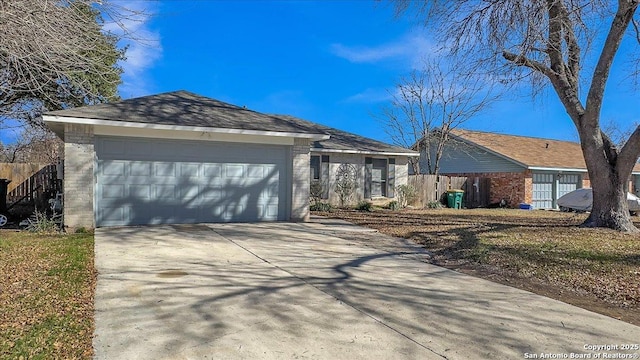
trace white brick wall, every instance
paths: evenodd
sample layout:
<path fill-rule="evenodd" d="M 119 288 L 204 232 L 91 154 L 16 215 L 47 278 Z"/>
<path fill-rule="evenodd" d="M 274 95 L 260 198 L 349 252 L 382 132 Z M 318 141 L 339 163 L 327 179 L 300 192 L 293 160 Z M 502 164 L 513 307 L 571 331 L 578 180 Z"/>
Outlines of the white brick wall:
<path fill-rule="evenodd" d="M 395 177 L 395 186 L 397 187 L 401 185 L 406 185 L 408 181 L 408 167 L 409 169 L 408 161 L 408 157 L 404 156 L 396 156 Z"/>
<path fill-rule="evenodd" d="M 309 200 L 310 180 L 309 176 L 310 162 L 310 143 L 308 139 L 301 139 L 295 138 L 292 150 L 292 188 L 291 211 L 291 221 L 308 221 L 309 217 Z"/>
<path fill-rule="evenodd" d="M 70 228 L 76 228 L 80 227 L 91 228 L 95 227 L 94 220 L 93 204 L 94 184 L 94 160 L 95 156 L 93 127 L 89 125 L 65 124 L 65 143 L 64 147 L 65 155 L 64 172 L 65 176 L 64 183 L 64 224 Z"/>
<path fill-rule="evenodd" d="M 332 204 L 339 205 L 339 197 L 335 190 L 335 180 L 337 171 L 341 164 L 345 163 L 354 165 L 357 170 L 357 187 L 353 195 L 349 205 L 354 205 L 363 200 L 364 196 L 365 162 L 365 158 L 372 155 L 332 153 L 330 155 L 329 176 L 329 197 L 328 201 Z M 395 167 L 395 187 L 402 185 L 406 185 L 408 180 L 408 157 L 404 156 L 397 156 Z M 321 153 L 314 153 L 314 155 L 321 155 Z"/>

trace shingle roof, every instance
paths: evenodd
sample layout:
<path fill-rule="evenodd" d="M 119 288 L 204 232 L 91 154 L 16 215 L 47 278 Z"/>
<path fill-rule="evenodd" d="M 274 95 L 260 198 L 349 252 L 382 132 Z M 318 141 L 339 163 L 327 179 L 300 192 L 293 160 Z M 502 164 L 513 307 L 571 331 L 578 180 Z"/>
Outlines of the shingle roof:
<path fill-rule="evenodd" d="M 528 167 L 553 168 L 582 169 L 586 170 L 586 166 L 580 144 L 575 142 L 557 140 L 511 135 L 456 129 L 451 132 L 455 137 L 477 145 Z M 640 166 L 637 164 L 633 171 L 640 171 Z"/>
<path fill-rule="evenodd" d="M 264 114 L 238 106 L 202 96 L 186 91 L 171 92 L 129 99 L 112 103 L 95 105 L 50 112 L 44 114 L 47 115 L 117 121 L 182 126 L 226 128 L 232 129 L 283 132 L 311 134 L 315 131 L 304 124 L 288 121 L 278 117 Z"/>
<path fill-rule="evenodd" d="M 373 152 L 393 154 L 402 154 L 418 156 L 418 153 L 406 148 L 391 145 L 362 136 L 304 120 L 287 115 L 276 115 L 276 116 L 303 124 L 313 129 L 318 133 L 330 135 L 329 140 L 322 140 L 313 142 L 312 146 L 312 150 L 329 152 L 334 151 L 343 151 L 348 152 L 354 150 L 361 152 Z"/>
<path fill-rule="evenodd" d="M 399 153 L 413 154 L 411 150 L 393 146 L 371 139 L 314 123 L 287 115 L 273 115 L 261 113 L 238 106 L 202 96 L 186 91 L 171 92 L 124 100 L 119 102 L 89 106 L 50 112 L 44 115 L 52 116 L 115 121 L 160 125 L 199 127 L 293 133 L 302 134 L 321 134 L 330 135 L 331 139 L 314 142 L 312 148 L 320 151 L 327 150 L 368 152 Z"/>

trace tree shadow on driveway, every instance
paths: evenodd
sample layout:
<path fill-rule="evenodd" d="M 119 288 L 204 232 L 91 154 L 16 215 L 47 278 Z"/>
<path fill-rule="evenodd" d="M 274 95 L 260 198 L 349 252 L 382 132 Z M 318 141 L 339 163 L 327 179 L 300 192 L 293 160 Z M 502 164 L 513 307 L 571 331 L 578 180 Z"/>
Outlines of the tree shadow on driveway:
<path fill-rule="evenodd" d="M 96 236 L 96 262 L 99 272 L 96 306 L 96 358 L 124 358 L 132 354 L 149 358 L 203 357 L 207 355 L 222 358 L 289 358 L 293 357 L 342 358 L 347 354 L 352 358 L 522 358 L 524 353 L 557 352 L 579 352 L 584 344 L 639 339 L 639 328 L 525 292 L 467 276 L 415 260 L 406 248 L 396 251 L 384 251 L 349 240 L 349 234 L 329 236 L 295 224 L 276 223 L 272 224 L 224 224 L 178 230 L 169 226 L 111 229 L 98 229 Z M 174 278 L 158 276 L 172 270 L 177 274 Z"/>

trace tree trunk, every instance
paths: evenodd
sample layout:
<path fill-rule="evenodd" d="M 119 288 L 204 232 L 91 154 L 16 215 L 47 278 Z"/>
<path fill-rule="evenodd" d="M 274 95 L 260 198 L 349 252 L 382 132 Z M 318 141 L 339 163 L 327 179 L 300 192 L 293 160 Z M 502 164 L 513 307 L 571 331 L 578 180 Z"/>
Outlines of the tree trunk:
<path fill-rule="evenodd" d="M 599 227 L 604 227 L 622 231 L 635 233 L 640 232 L 635 226 L 632 221 L 627 201 L 627 195 L 630 172 L 625 171 L 621 174 L 615 165 L 608 162 L 601 152 L 590 152 L 583 144 L 583 150 L 588 166 L 590 179 L 593 195 L 593 201 L 591 213 L 581 226 L 590 228 Z"/>
<path fill-rule="evenodd" d="M 421 174 L 420 163 L 419 164 L 420 158 L 421 157 L 415 158 L 417 157 L 409 157 L 408 161 L 411 167 L 411 169 L 413 172 L 413 174 L 417 175 Z"/>

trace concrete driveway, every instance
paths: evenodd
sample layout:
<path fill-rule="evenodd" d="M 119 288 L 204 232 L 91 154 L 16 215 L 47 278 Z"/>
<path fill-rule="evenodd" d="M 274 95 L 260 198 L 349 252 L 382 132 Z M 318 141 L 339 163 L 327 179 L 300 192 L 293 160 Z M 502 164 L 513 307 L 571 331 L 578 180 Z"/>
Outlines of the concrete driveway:
<path fill-rule="evenodd" d="M 96 266 L 99 272 L 96 296 L 96 326 L 94 342 L 96 359 L 473 359 L 510 359 L 541 358 L 543 354 L 557 354 L 571 358 L 571 354 L 640 354 L 640 350 L 592 350 L 590 346 L 633 344 L 640 343 L 640 328 L 629 324 L 523 291 L 464 275 L 425 263 L 426 254 L 411 244 L 338 221 L 321 219 L 307 224 L 280 223 L 188 225 L 118 228 L 101 228 L 96 231 Z"/>

